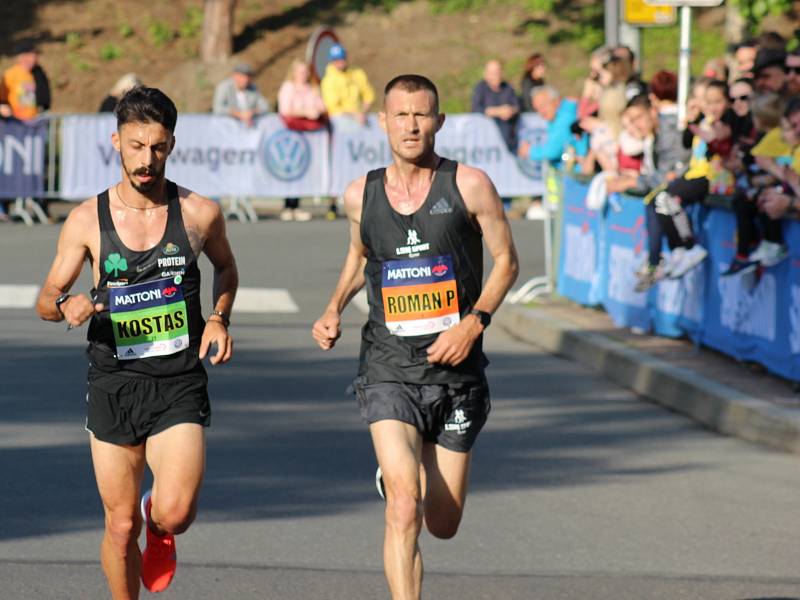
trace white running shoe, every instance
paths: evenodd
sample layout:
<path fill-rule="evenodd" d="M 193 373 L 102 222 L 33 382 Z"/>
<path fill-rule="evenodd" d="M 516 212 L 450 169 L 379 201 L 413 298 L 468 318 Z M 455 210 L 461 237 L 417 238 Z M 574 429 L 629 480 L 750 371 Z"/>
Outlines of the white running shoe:
<path fill-rule="evenodd" d="M 696 244 L 690 249 L 685 251 L 680 258 L 679 262 L 673 264 L 669 277 L 672 279 L 679 279 L 703 262 L 709 253 L 701 246 Z"/>
<path fill-rule="evenodd" d="M 678 247 L 670 251 L 672 252 L 663 260 L 661 268 L 661 273 L 664 278 L 670 278 L 673 268 L 682 261 L 683 256 L 686 251 L 685 247 Z"/>
<path fill-rule="evenodd" d="M 756 262 L 760 263 L 765 255 L 766 248 L 770 243 L 764 240 L 762 240 L 758 245 L 754 251 L 748 256 L 748 260 L 752 262 Z"/>
<path fill-rule="evenodd" d="M 280 220 L 286 222 L 295 220 L 295 213 L 294 209 L 285 209 L 281 211 L 279 216 Z"/>
<path fill-rule="evenodd" d="M 760 245 L 764 247 L 759 261 L 763 267 L 767 268 L 776 266 L 788 257 L 788 250 L 786 245 L 765 241 Z"/>
<path fill-rule="evenodd" d="M 382 472 L 380 467 L 378 467 L 375 476 L 375 481 L 377 490 L 379 495 L 384 501 L 386 500 L 385 493 L 385 489 L 383 480 L 382 476 Z"/>

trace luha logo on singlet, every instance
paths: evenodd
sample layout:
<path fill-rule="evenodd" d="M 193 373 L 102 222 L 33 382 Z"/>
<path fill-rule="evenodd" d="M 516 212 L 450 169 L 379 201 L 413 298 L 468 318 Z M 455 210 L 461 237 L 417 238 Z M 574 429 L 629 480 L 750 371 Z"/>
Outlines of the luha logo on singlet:
<path fill-rule="evenodd" d="M 111 318 L 118 359 L 125 360 L 173 354 L 187 348 L 189 343 L 187 312 L 179 277 L 158 280 L 109 290 Z"/>
<path fill-rule="evenodd" d="M 399 261 L 387 261 L 383 263 L 382 280 L 382 293 L 386 328 L 393 334 L 404 337 L 434 334 L 448 329 L 459 322 L 460 318 L 456 280 L 451 257 L 448 255 Z"/>

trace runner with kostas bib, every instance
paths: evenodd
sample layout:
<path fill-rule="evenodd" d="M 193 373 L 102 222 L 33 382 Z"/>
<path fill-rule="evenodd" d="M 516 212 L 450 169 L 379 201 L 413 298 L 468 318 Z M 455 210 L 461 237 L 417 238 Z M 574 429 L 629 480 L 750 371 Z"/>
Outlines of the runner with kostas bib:
<path fill-rule="evenodd" d="M 101 562 L 114 600 L 139 598 L 140 580 L 152 592 L 164 591 L 176 571 L 175 535 L 184 532 L 194 520 L 205 461 L 204 427 L 211 424 L 206 372 L 201 362 L 213 345 L 212 365 L 229 361 L 233 343 L 227 329 L 239 278 L 218 205 L 164 178 L 166 161 L 173 148 L 177 112 L 171 100 L 157 89 L 138 87 L 127 93 L 116 107 L 117 129 L 111 139 L 121 158 L 122 181 L 72 210 L 60 234 L 56 257 L 38 298 L 37 311 L 44 320 L 68 322 L 68 330 L 89 321 L 87 420 L 94 469 L 105 512 L 105 531 L 101 548 Z M 200 272 L 196 261 L 203 252 L 214 266 L 213 309 L 204 321 L 200 301 Z M 87 258 L 91 266 L 94 284 L 91 296 L 69 293 Z M 139 499 L 145 464 L 153 471 L 153 489 Z M 143 520 L 146 524 L 146 549 L 141 553 L 137 542 Z"/>
<path fill-rule="evenodd" d="M 432 535 L 443 539 L 456 535 L 466 499 L 472 446 L 490 411 L 482 333 L 518 274 L 517 256 L 500 198 L 484 172 L 437 156 L 434 151 L 434 137 L 445 121 L 438 111 L 438 93 L 432 81 L 418 75 L 402 75 L 387 83 L 380 120 L 392 148 L 393 164 L 350 183 L 343 198 L 350 225 L 350 244 L 340 278 L 326 311 L 314 325 L 312 335 L 322 349 L 331 350 L 340 336 L 340 315 L 353 296 L 366 285 L 370 315 L 363 329 L 359 372 L 354 385 L 361 412 L 369 426 L 379 466 L 376 482 L 386 499 L 384 567 L 393 599 L 419 599 L 423 565 L 417 541 L 423 522 Z M 495 262 L 483 286 L 483 241 Z"/>

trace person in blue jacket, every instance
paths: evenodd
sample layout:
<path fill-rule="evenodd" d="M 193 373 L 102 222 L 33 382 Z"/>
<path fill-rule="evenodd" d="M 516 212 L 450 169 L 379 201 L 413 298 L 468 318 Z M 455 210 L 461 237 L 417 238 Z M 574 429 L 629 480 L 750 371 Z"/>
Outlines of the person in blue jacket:
<path fill-rule="evenodd" d="M 518 145 L 518 155 L 522 158 L 534 161 L 548 161 L 551 166 L 558 167 L 564 154 L 570 146 L 574 147 L 577 155 L 581 156 L 586 153 L 587 140 L 585 135 L 576 140 L 572 130 L 572 125 L 577 119 L 577 102 L 562 97 L 556 89 L 548 85 L 533 88 L 531 95 L 532 104 L 537 113 L 547 122 L 547 135 L 541 143 L 533 144 L 523 141 Z"/>

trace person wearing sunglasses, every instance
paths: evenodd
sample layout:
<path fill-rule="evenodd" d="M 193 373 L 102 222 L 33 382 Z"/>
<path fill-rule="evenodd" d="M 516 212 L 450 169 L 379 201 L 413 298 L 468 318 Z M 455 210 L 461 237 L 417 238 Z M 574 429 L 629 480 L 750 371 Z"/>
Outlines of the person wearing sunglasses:
<path fill-rule="evenodd" d="M 800 48 L 797 48 L 786 56 L 785 67 L 786 65 L 786 85 L 787 91 L 791 96 L 800 95 Z"/>

